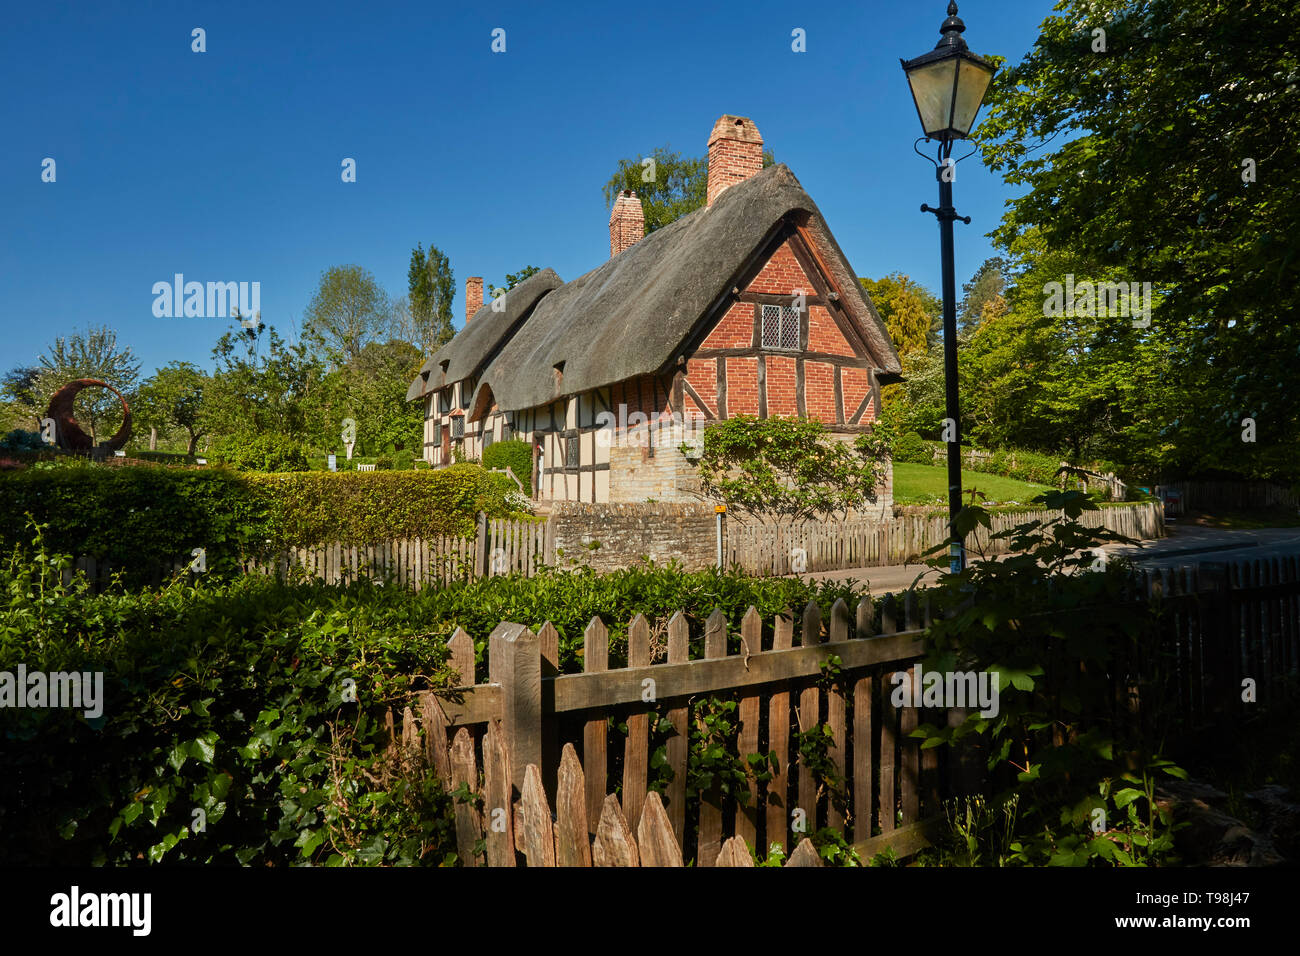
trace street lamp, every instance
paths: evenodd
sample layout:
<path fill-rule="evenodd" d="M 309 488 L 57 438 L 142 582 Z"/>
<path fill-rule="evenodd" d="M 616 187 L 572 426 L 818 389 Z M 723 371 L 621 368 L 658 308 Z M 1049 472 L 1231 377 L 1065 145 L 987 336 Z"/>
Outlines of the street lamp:
<path fill-rule="evenodd" d="M 970 217 L 958 217 L 951 196 L 956 164 L 950 159 L 954 141 L 967 138 L 997 67 L 970 52 L 962 35 L 966 28 L 958 14 L 957 2 L 949 2 L 947 18 L 940 27 L 942 37 L 935 49 L 914 59 L 900 61 L 909 83 L 927 143 L 936 139 L 939 144 L 935 164 L 940 194 L 940 207 L 933 208 L 923 204 L 920 211 L 935 213 L 940 226 L 942 265 L 947 450 L 950 532 L 950 570 L 958 574 L 965 566 L 964 543 L 955 522 L 962 505 L 960 463 L 960 413 L 958 400 L 955 281 L 953 223 L 957 218 L 969 225 Z"/>

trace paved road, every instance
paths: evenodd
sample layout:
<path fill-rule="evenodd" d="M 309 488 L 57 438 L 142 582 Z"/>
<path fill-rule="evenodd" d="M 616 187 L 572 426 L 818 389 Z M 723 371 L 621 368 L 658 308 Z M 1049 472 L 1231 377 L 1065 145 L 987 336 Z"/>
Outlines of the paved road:
<path fill-rule="evenodd" d="M 1172 568 L 1204 561 L 1228 561 L 1261 559 L 1282 556 L 1300 555 L 1300 528 L 1278 528 L 1247 530 L 1230 530 L 1171 523 L 1166 538 L 1145 542 L 1140 546 L 1113 546 L 1103 549 L 1109 554 L 1124 554 L 1141 566 L 1156 568 L 1165 567 Z M 799 575 L 808 580 L 847 580 L 866 585 L 876 594 L 906 590 L 921 576 L 918 586 L 924 587 L 927 579 L 933 580 L 939 573 L 923 565 L 858 568 Z"/>

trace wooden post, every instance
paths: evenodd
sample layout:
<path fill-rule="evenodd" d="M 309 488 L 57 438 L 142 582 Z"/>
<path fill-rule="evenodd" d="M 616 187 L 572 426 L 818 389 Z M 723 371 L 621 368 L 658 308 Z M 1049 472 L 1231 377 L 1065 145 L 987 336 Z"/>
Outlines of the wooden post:
<path fill-rule="evenodd" d="M 669 818 L 680 849 L 684 849 L 686 788 L 689 734 L 687 706 L 677 706 L 669 709 L 668 718 L 675 732 L 666 745 L 668 762 L 673 774 L 667 789 Z M 668 626 L 668 664 L 684 663 L 689 660 L 689 626 L 686 618 L 679 610 L 670 620 Z"/>
<path fill-rule="evenodd" d="M 473 559 L 474 563 L 473 572 L 475 577 L 482 577 L 490 573 L 489 556 L 488 519 L 484 512 L 478 514 Z"/>
<path fill-rule="evenodd" d="M 740 731 L 738 737 L 739 756 L 743 762 L 751 754 L 758 752 L 759 740 L 760 698 L 752 694 L 742 697 L 739 705 Z M 744 807 L 737 806 L 735 816 L 735 835 L 742 838 L 751 845 L 758 846 L 757 834 L 760 809 L 758 784 L 752 768 L 747 766 L 749 801 Z M 742 652 L 749 657 L 762 653 L 761 639 L 762 627 L 761 616 L 755 607 L 751 605 L 742 619 L 741 636 L 743 644 Z"/>
<path fill-rule="evenodd" d="M 586 722 L 584 730 L 584 746 L 582 760 L 584 766 L 587 795 L 588 823 L 590 827 L 598 827 L 605 809 L 607 762 L 607 724 L 605 716 L 597 714 Z M 586 628 L 584 638 L 584 673 L 605 672 L 608 668 L 608 632 L 599 617 L 593 617 Z"/>
<path fill-rule="evenodd" d="M 628 732 L 624 753 L 623 794 L 623 808 L 626 821 L 634 833 L 638 831 L 647 788 L 650 712 L 642 711 L 628 715 L 627 722 Z M 628 667 L 642 667 L 650 665 L 649 626 L 644 614 L 639 614 L 630 622 L 628 641 Z"/>
<path fill-rule="evenodd" d="M 712 868 L 721 849 L 722 839 L 722 796 L 720 788 L 715 784 L 708 792 L 700 794 L 700 812 L 696 866 Z M 715 609 L 706 621 L 705 636 L 705 658 L 710 659 L 727 657 L 727 620 L 721 609 Z"/>
<path fill-rule="evenodd" d="M 510 761 L 510 781 L 517 788 L 522 788 L 527 764 L 540 764 L 542 758 L 541 727 L 541 667 L 540 644 L 536 635 L 523 625 L 503 622 L 494 629 L 489 638 L 489 673 L 491 682 L 502 686 L 502 728 Z"/>
<path fill-rule="evenodd" d="M 790 827 L 789 784 L 789 718 L 790 694 L 787 689 L 772 694 L 769 705 L 769 749 L 776 753 L 777 767 L 767 786 L 766 800 L 765 846 L 761 848 L 764 858 L 772 843 L 778 843 L 784 850 L 788 848 L 788 835 Z M 793 614 L 787 609 L 778 615 L 774 623 L 773 651 L 787 650 L 792 647 Z"/>

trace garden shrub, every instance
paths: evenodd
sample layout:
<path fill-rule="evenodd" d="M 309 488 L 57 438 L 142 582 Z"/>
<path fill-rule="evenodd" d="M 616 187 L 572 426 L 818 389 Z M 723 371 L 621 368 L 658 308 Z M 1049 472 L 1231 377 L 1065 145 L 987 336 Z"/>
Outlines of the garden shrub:
<path fill-rule="evenodd" d="M 933 464 L 934 458 L 929 445 L 915 432 L 908 432 L 899 436 L 895 441 L 893 447 L 893 460 L 902 462 L 926 464 Z"/>
<path fill-rule="evenodd" d="M 1176 656 L 1161 636 L 1158 604 L 1137 603 L 1129 567 L 1120 559 L 1096 568 L 1093 547 L 1128 541 L 1117 533 L 1081 526 L 1077 517 L 1097 506 L 1077 491 L 1043 495 L 1037 503 L 1064 517 L 1029 521 L 991 537 L 1009 540 L 1014 557 L 973 559 L 960 574 L 944 574 L 928 593 L 935 603 L 933 622 L 926 635 L 928 671 L 989 672 L 1001 688 L 996 713 L 985 715 L 973 709 L 958 726 L 923 725 L 916 733 L 930 746 L 979 741 L 997 793 L 990 813 L 967 807 L 956 830 L 966 830 L 967 856 L 1002 865 L 1147 865 L 1173 862 L 1173 819 L 1156 804 L 1155 789 L 1159 780 L 1187 775 L 1164 755 L 1170 739 L 1179 730 L 1176 682 L 1163 683 L 1158 676 L 1162 655 Z M 1145 664 L 1141 687 L 1143 721 L 1114 720 L 1107 705 L 1115 699 L 1115 672 L 1138 658 L 1139 649 Z M 987 511 L 968 507 L 958 515 L 958 530 L 969 538 L 977 526 L 990 527 Z M 928 562 L 942 567 L 943 556 Z"/>
<path fill-rule="evenodd" d="M 214 443 L 210 458 L 242 471 L 277 472 L 309 471 L 310 465 L 305 446 L 299 441 L 282 435 L 266 433 L 249 436 L 228 436 Z"/>
<path fill-rule="evenodd" d="M 482 464 L 485 469 L 492 469 L 510 467 L 515 476 L 523 483 L 524 494 L 532 495 L 531 481 L 533 462 L 533 451 L 529 442 L 515 439 L 494 443 L 482 453 Z"/>
<path fill-rule="evenodd" d="M 118 865 L 189 862 L 233 864 L 439 864 L 453 860 L 451 799 L 427 767 L 395 765 L 384 756 L 384 716 L 390 704 L 449 681 L 445 646 L 419 636 L 419 621 L 397 622 L 382 609 L 370 609 L 323 588 L 292 588 L 256 575 L 215 587 L 174 585 L 159 592 L 93 595 L 58 581 L 66 561 L 37 550 L 0 568 L 0 584 L 9 599 L 0 610 L 0 669 L 103 672 L 101 714 L 56 707 L 0 711 L 0 747 L 5 767 L 0 786 L 5 825 L 0 832 L 0 863 Z"/>
<path fill-rule="evenodd" d="M 358 546 L 392 539 L 471 534 L 479 511 L 502 518 L 519 512 L 509 496 L 517 490 L 505 475 L 488 473 L 473 464 L 423 471 L 240 473 L 221 467 L 185 470 L 147 467 L 107 467 L 72 458 L 5 473 L 0 478 L 0 548 L 7 549 L 26 540 L 27 515 L 49 525 L 49 545 L 58 552 L 92 556 L 113 568 L 130 571 L 129 583 L 139 583 L 151 577 L 154 564 L 189 555 L 193 548 L 205 548 L 209 571 L 223 573 L 240 558 L 286 547 L 307 547 L 337 540 Z"/>
<path fill-rule="evenodd" d="M 0 438 L 0 451 L 18 452 L 22 451 L 33 452 L 45 450 L 50 447 L 42 439 L 40 433 L 19 429 L 14 429 Z"/>
<path fill-rule="evenodd" d="M 155 862 L 237 863 L 247 865 L 440 864 L 452 861 L 451 800 L 424 767 L 392 768 L 383 760 L 383 717 L 390 705 L 400 706 L 420 689 L 458 684 L 447 664 L 446 642 L 457 626 L 469 631 L 481 658 L 490 632 L 502 619 L 524 622 L 535 629 L 551 619 L 559 631 L 561 668 L 580 671 L 583 630 L 595 615 L 611 628 L 611 668 L 626 664 L 628 621 L 641 611 L 657 624 L 682 609 L 698 629 L 716 606 L 728 617 L 734 647 L 744 610 L 753 603 L 768 621 L 780 610 L 816 600 L 826 615 L 836 598 L 856 599 L 848 585 L 641 567 L 602 577 L 587 570 L 545 573 L 537 578 L 494 577 L 416 592 L 361 581 L 344 588 L 315 583 L 288 584 L 259 576 L 174 585 L 157 592 L 94 594 L 59 582 L 65 561 L 39 547 L 28 547 L 0 567 L 0 669 L 103 671 L 105 677 L 103 714 L 89 718 L 79 711 L 45 709 L 0 711 L 5 773 L 1 775 L 0 863 L 125 864 Z M 204 829 L 193 829 L 195 808 L 205 813 Z M 355 703 L 345 693 L 346 680 L 355 681 Z"/>

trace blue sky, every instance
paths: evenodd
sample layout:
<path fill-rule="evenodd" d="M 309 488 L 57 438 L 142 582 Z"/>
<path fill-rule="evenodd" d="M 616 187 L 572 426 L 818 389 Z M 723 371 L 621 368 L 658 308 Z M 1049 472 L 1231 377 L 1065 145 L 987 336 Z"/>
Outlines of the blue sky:
<path fill-rule="evenodd" d="M 788 164 L 818 205 L 860 276 L 902 271 L 939 290 L 938 229 L 918 206 L 936 200 L 932 170 L 911 152 L 919 126 L 897 58 L 919 55 L 936 43 L 945 0 L 803 4 L 786 2 L 526 3 L 85 2 L 8 5 L 0 49 L 0 218 L 2 368 L 32 363 L 54 337 L 91 324 L 109 324 L 141 359 L 145 374 L 175 358 L 209 366 L 211 348 L 228 320 L 154 317 L 152 285 L 179 272 L 196 281 L 259 281 L 263 320 L 292 335 L 324 268 L 349 263 L 364 265 L 394 296 L 405 293 L 409 252 L 418 241 L 446 251 L 457 276 L 456 324 L 461 324 L 464 278 L 482 274 L 490 285 L 527 264 L 551 267 L 569 280 L 608 258 L 608 212 L 600 190 L 619 160 L 663 146 L 702 156 L 713 122 L 725 112 L 752 117 L 778 161 Z M 967 0 L 960 5 L 972 50 L 1018 59 L 1032 44 L 1052 0 Z M 958 168 L 956 204 L 975 223 L 957 226 L 957 281 L 964 281 L 992 251 L 987 239 L 1012 192 L 973 159 Z M 206 29 L 207 53 L 190 51 L 194 27 Z M 357 160 L 357 182 L 340 181 L 344 157 Z M 56 159 L 57 182 L 41 182 L 43 158 Z M 807 53 L 790 51 L 794 28 L 806 30 Z M 506 29 L 506 53 L 491 53 L 492 31 Z"/>

